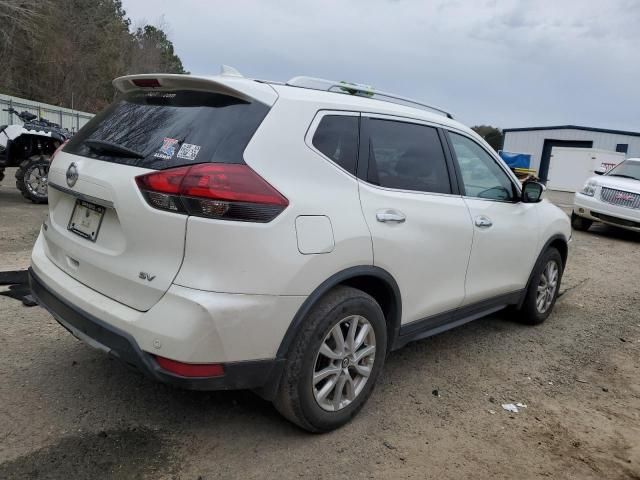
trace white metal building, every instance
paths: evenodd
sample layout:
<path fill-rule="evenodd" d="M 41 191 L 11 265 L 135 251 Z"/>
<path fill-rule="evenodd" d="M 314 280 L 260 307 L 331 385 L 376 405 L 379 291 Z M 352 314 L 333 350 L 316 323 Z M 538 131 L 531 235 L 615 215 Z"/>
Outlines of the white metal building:
<path fill-rule="evenodd" d="M 548 189 L 570 192 L 575 192 L 581 190 L 588 178 L 593 176 L 596 168 L 603 167 L 609 170 L 614 167 L 625 159 L 625 154 L 607 150 L 597 149 L 558 147 L 553 147 L 548 173 L 547 184 Z"/>
<path fill-rule="evenodd" d="M 504 140 L 503 151 L 517 153 L 531 154 L 531 163 L 530 168 L 536 170 L 539 178 L 543 181 L 547 180 L 553 147 L 589 148 L 624 153 L 627 157 L 640 157 L 640 132 L 633 132 L 568 125 L 560 126 L 504 129 Z"/>

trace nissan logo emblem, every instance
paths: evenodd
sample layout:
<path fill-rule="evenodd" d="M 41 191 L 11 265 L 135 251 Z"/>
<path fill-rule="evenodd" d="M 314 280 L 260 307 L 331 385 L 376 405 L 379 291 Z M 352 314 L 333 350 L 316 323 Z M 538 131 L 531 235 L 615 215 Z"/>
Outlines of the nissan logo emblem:
<path fill-rule="evenodd" d="M 77 166 L 73 161 L 69 166 L 66 172 L 66 182 L 69 187 L 73 187 L 75 184 L 78 178 L 78 171 Z"/>

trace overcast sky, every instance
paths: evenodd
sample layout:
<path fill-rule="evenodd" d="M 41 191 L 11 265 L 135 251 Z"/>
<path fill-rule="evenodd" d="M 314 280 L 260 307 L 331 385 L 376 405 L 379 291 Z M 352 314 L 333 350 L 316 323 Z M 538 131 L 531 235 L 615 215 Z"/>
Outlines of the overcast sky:
<path fill-rule="evenodd" d="M 466 124 L 490 124 L 504 128 L 530 126 L 573 124 L 640 131 L 640 0 L 318 0 L 314 1 L 244 0 L 123 0 L 124 6 L 134 24 L 143 21 L 156 24 L 164 17 L 171 39 L 187 70 L 199 74 L 216 74 L 222 62 L 238 68 L 245 76 L 278 80 L 304 75 L 357 82 L 443 106 Z"/>

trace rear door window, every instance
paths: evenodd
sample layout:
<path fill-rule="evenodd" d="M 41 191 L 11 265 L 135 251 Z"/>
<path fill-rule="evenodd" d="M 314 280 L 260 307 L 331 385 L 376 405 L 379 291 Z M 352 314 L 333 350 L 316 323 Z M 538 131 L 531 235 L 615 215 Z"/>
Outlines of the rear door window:
<path fill-rule="evenodd" d="M 244 163 L 242 155 L 247 145 L 269 110 L 266 105 L 216 93 L 188 91 L 158 92 L 132 92 L 117 100 L 94 118 L 77 133 L 64 148 L 66 152 L 110 162 L 155 169 L 163 169 L 188 164 L 208 162 L 231 163 Z"/>
<path fill-rule="evenodd" d="M 359 128 L 359 116 L 332 115 L 325 115 L 320 122 L 312 139 L 313 146 L 344 169 L 355 175 L 357 160 Z"/>
<path fill-rule="evenodd" d="M 367 178 L 369 182 L 383 187 L 424 192 L 443 193 L 448 194 L 452 192 L 443 148 L 436 128 L 427 126 L 390 120 L 370 119 L 370 129 L 369 160 Z"/>

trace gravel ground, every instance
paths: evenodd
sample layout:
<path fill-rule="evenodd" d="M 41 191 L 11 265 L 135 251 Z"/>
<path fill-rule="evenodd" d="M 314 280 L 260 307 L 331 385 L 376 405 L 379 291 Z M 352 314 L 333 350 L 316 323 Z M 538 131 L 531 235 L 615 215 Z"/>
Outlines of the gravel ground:
<path fill-rule="evenodd" d="M 155 479 L 280 478 L 451 478 L 500 479 L 549 477 L 554 478 L 640 478 L 640 236 L 596 225 L 589 233 L 576 233 L 563 283 L 563 292 L 550 319 L 540 327 L 525 327 L 495 315 L 411 345 L 389 356 L 385 372 L 367 406 L 352 423 L 336 432 L 310 436 L 283 420 L 268 403 L 248 392 L 187 392 L 157 384 L 76 340 L 39 307 L 25 308 L 18 301 L 0 295 L 0 478 L 151 478 Z M 11 170 L 0 188 L 0 271 L 27 267 L 30 248 L 47 208 L 26 203 L 13 187 Z M 517 414 L 502 410 L 501 403 L 526 403 Z M 561 205 L 571 203 L 567 196 L 559 195 Z"/>

